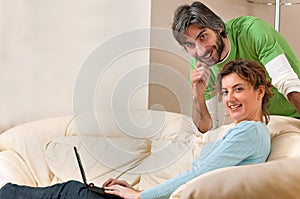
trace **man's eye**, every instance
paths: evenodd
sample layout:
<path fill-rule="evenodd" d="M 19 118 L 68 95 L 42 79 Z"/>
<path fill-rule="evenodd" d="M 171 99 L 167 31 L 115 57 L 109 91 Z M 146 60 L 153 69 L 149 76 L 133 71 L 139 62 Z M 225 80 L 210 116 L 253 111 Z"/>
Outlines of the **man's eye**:
<path fill-rule="evenodd" d="M 207 38 L 207 34 L 203 34 L 199 37 L 200 39 L 201 40 L 205 40 Z"/>
<path fill-rule="evenodd" d="M 186 43 L 185 46 L 187 48 L 192 48 L 194 45 L 191 43 Z"/>

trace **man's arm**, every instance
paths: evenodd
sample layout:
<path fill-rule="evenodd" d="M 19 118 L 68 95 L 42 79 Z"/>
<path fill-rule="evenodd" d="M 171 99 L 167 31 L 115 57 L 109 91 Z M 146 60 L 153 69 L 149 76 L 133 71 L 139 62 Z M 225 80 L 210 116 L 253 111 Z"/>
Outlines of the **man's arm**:
<path fill-rule="evenodd" d="M 291 104 L 293 104 L 299 114 L 300 114 L 300 92 L 290 92 L 292 93 L 288 93 L 287 97 Z"/>
<path fill-rule="evenodd" d="M 193 96 L 193 109 L 192 116 L 194 124 L 195 124 L 201 133 L 204 133 L 211 129 L 212 125 L 212 119 L 206 105 L 205 98 L 206 97 L 202 96 L 196 97 L 198 96 Z"/>
<path fill-rule="evenodd" d="M 279 92 L 283 94 L 295 108 L 300 115 L 300 81 L 297 75 L 292 68 L 285 55 L 281 54 L 266 64 L 266 68 L 269 74 L 272 79 L 272 84 L 277 88 Z"/>
<path fill-rule="evenodd" d="M 193 109 L 192 116 L 194 124 L 197 126 L 198 130 L 202 133 L 204 133 L 211 129 L 212 125 L 212 119 L 209 112 L 206 104 L 205 93 L 206 88 L 209 80 L 210 75 L 210 71 L 208 67 L 204 66 L 202 63 L 198 62 L 196 67 L 193 70 L 191 75 L 192 75 L 193 97 Z"/>

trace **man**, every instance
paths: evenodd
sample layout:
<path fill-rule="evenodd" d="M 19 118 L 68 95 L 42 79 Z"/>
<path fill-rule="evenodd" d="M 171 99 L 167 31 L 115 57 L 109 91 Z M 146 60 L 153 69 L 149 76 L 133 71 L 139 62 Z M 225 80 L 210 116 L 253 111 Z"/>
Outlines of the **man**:
<path fill-rule="evenodd" d="M 240 58 L 257 61 L 263 65 L 272 81 L 274 97 L 271 101 L 268 109 L 271 115 L 278 115 L 298 118 L 300 111 L 300 62 L 295 54 L 287 42 L 278 32 L 265 22 L 259 19 L 248 16 L 239 17 L 231 20 L 225 24 L 222 19 L 201 2 L 195 2 L 190 5 L 184 5 L 179 7 L 175 12 L 172 27 L 173 35 L 180 45 L 193 57 L 191 61 L 191 80 L 193 88 L 193 120 L 199 131 L 204 133 L 211 129 L 219 126 L 223 124 L 220 117 L 225 117 L 217 103 L 216 97 L 213 92 L 215 85 L 215 78 L 223 65 L 228 62 Z M 236 108 L 240 104 L 233 104 L 232 109 Z"/>

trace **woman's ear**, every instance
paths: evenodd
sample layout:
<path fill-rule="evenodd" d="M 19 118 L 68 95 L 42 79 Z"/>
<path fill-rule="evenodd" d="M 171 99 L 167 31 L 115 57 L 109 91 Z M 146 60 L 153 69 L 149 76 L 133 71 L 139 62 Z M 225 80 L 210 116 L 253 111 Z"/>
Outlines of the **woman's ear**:
<path fill-rule="evenodd" d="M 257 87 L 259 88 L 256 89 L 256 91 L 258 94 L 258 99 L 261 100 L 262 100 L 265 94 L 265 87 L 261 85 Z"/>

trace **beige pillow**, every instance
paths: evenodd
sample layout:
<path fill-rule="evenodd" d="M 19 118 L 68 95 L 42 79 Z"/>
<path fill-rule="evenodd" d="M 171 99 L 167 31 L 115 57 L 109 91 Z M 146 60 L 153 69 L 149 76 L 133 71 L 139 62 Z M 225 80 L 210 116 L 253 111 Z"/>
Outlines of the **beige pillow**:
<path fill-rule="evenodd" d="M 193 145 L 183 142 L 176 143 L 172 143 L 165 141 L 152 141 L 152 149 L 157 149 L 159 145 L 160 147 L 164 144 L 169 147 L 160 151 L 156 154 L 154 150 L 139 166 L 139 170 L 144 171 L 141 175 L 141 180 L 139 186 L 139 188 L 143 190 L 151 188 L 179 174 L 191 168 L 192 166 L 192 162 L 194 158 L 193 153 L 194 150 L 199 147 L 195 141 Z"/>
<path fill-rule="evenodd" d="M 296 133 L 286 133 L 272 138 L 271 147 L 271 151 L 267 161 L 269 161 L 287 158 L 298 157 L 300 156 L 300 134 Z"/>
<path fill-rule="evenodd" d="M 269 125 L 268 123 L 268 128 L 270 132 L 272 140 L 271 149 L 270 156 L 269 154 L 268 161 L 281 159 L 286 158 L 296 157 L 300 156 L 300 120 L 292 118 L 280 116 L 271 116 L 271 119 Z"/>
<path fill-rule="evenodd" d="M 139 188 L 143 190 L 148 189 L 169 179 L 191 168 L 192 162 L 195 157 L 199 152 L 203 143 L 202 137 L 198 137 L 196 136 L 192 127 L 192 120 L 185 116 L 178 114 L 167 112 L 165 112 L 166 117 L 165 122 L 162 128 L 155 136 L 151 138 L 151 154 L 136 168 L 142 173 Z"/>
<path fill-rule="evenodd" d="M 261 164 L 257 164 L 244 166 L 240 166 L 225 168 L 209 172 L 187 183 L 174 192 L 171 198 L 198 199 L 198 198 L 205 199 L 299 199 L 300 195 L 300 174 L 299 170 L 300 164 L 300 158 L 294 158 L 292 159 L 287 159 L 274 161 Z"/>
<path fill-rule="evenodd" d="M 82 181 L 82 178 L 80 174 L 79 167 L 75 155 L 73 146 L 77 146 L 88 182 L 92 182 L 101 185 L 109 178 L 115 178 L 119 176 L 123 179 L 127 179 L 131 183 L 132 183 L 140 179 L 140 175 L 135 173 L 131 173 L 131 169 L 140 163 L 143 159 L 149 155 L 150 151 L 150 143 L 146 140 L 127 138 L 110 138 L 108 141 L 107 138 L 90 136 L 69 136 L 65 137 L 58 137 L 51 140 L 45 147 L 45 158 L 51 171 L 54 175 L 55 181 L 77 180 Z"/>

